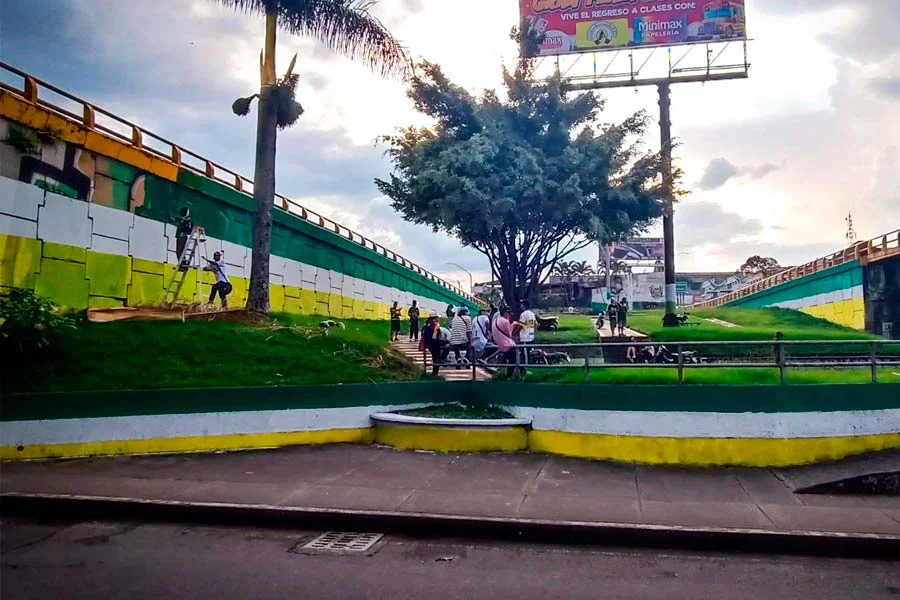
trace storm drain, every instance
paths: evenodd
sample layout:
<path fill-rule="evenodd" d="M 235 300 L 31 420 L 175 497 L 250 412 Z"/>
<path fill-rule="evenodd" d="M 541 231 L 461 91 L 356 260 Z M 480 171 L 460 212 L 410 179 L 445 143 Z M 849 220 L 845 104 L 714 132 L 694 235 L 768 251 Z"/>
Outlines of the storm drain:
<path fill-rule="evenodd" d="M 383 536 L 383 534 L 367 533 L 341 532 L 326 532 L 307 543 L 302 548 L 305 550 L 331 552 L 355 552 L 362 553 L 371 549 Z"/>

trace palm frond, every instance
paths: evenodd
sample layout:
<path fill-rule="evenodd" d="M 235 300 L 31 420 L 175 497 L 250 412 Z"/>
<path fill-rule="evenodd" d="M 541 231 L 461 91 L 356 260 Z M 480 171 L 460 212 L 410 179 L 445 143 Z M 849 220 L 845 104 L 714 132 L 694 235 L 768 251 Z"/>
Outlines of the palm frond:
<path fill-rule="evenodd" d="M 265 14 L 268 9 L 278 13 L 278 24 L 280 28 L 293 34 L 312 37 L 328 48 L 353 60 L 361 62 L 381 75 L 407 77 L 411 71 L 410 61 L 402 45 L 370 11 L 375 4 L 375 0 L 210 0 L 239 12 Z"/>

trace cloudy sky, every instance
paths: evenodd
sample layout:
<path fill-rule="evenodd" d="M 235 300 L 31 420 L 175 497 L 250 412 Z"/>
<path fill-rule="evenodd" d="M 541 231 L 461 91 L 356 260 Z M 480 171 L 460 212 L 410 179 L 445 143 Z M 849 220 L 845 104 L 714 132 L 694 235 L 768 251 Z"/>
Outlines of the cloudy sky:
<path fill-rule="evenodd" d="M 685 174 L 683 185 L 691 191 L 676 211 L 678 270 L 731 270 L 751 254 L 773 255 L 784 264 L 802 262 L 843 247 L 846 216 L 851 211 L 861 240 L 900 227 L 900 36 L 900 0 L 747 0 L 751 79 L 673 87 L 673 132 L 680 142 L 676 157 Z M 255 120 L 232 116 L 230 102 L 258 87 L 258 55 L 263 36 L 261 20 L 233 14 L 205 0 L 0 0 L 0 59 L 119 114 L 239 172 L 252 175 Z M 414 112 L 400 81 L 385 81 L 304 39 L 282 35 L 279 41 L 279 71 L 299 51 L 300 95 L 306 112 L 299 125 L 279 137 L 278 191 L 396 250 L 454 281 L 469 278 L 449 262 L 459 263 L 481 280 L 487 278 L 487 262 L 451 239 L 401 221 L 372 181 L 390 171 L 376 138 L 400 126 L 425 123 Z M 506 36 L 519 17 L 517 0 L 381 0 L 375 11 L 414 55 L 440 63 L 454 81 L 474 91 L 498 86 L 502 61 L 510 65 L 516 51 Z M 642 109 L 655 114 L 657 97 L 653 88 L 606 91 L 608 121 Z M 590 58 L 562 63 L 574 73 L 590 64 Z M 658 148 L 655 126 L 646 143 Z M 596 250 L 579 257 L 592 260 Z"/>

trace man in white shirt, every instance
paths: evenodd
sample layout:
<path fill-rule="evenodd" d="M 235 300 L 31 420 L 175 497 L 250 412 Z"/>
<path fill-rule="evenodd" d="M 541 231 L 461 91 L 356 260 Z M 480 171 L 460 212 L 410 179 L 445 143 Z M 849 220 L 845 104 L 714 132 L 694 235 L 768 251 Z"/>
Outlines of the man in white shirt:
<path fill-rule="evenodd" d="M 521 305 L 522 311 L 518 320 L 522 327 L 519 334 L 519 341 L 520 345 L 527 345 L 533 343 L 535 339 L 536 321 L 536 316 L 530 309 L 530 304 L 528 300 L 522 300 Z M 523 364 L 528 364 L 528 348 L 523 348 L 522 352 L 523 356 L 522 358 Z"/>
<path fill-rule="evenodd" d="M 490 342 L 491 330 L 491 320 L 489 314 L 489 309 L 483 308 L 479 310 L 479 314 L 473 325 L 473 340 L 472 344 L 474 359 L 480 359 L 484 353 L 486 348 Z"/>
<path fill-rule="evenodd" d="M 472 322 L 469 316 L 467 307 L 464 306 L 459 309 L 457 314 L 452 318 L 450 332 L 450 343 L 452 351 L 454 352 L 457 368 L 461 368 L 462 360 L 461 354 L 468 358 L 468 350 L 471 342 L 472 332 Z"/>
<path fill-rule="evenodd" d="M 225 263 L 221 252 L 216 251 L 212 260 L 204 257 L 207 262 L 207 266 L 203 270 L 214 272 L 216 281 L 210 292 L 208 303 L 213 304 L 217 293 L 219 295 L 223 309 L 227 309 L 227 297 L 231 292 L 233 288 L 225 272 Z"/>

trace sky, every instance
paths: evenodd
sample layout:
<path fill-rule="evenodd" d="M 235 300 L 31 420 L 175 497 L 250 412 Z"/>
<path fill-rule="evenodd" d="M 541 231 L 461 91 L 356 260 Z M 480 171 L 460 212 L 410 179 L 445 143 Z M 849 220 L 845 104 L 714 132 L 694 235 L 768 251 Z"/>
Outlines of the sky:
<path fill-rule="evenodd" d="M 747 80 L 675 85 L 672 89 L 673 135 L 677 138 L 676 163 L 683 171 L 682 187 L 689 191 L 675 211 L 678 271 L 731 271 L 753 253 L 774 257 L 784 264 L 799 264 L 844 247 L 848 211 L 860 239 L 870 238 L 900 227 L 900 35 L 900 0 L 746 0 L 751 70 Z M 229 107 L 235 98 L 253 93 L 258 86 L 258 58 L 264 35 L 262 19 L 231 12 L 207 0 L 0 0 L 0 59 L 248 176 L 253 172 L 255 118 L 234 117 Z M 467 287 L 470 271 L 477 282 L 490 276 L 486 259 L 447 236 L 403 221 L 372 183 L 391 169 L 378 138 L 404 126 L 429 124 L 414 111 L 402 81 L 383 79 L 303 38 L 280 34 L 277 56 L 278 72 L 282 72 L 293 54 L 298 52 L 299 98 L 306 110 L 299 125 L 279 135 L 277 191 L 397 251 L 430 270 Z M 500 86 L 501 64 L 513 65 L 516 49 L 507 36 L 518 20 L 518 0 L 382 0 L 372 9 L 415 58 L 440 63 L 451 80 L 475 93 Z M 614 122 L 640 110 L 657 115 L 657 91 L 651 87 L 607 90 L 603 122 Z M 591 68 L 589 59 L 563 59 L 561 68 L 575 74 Z M 648 148 L 659 149 L 656 120 L 645 139 Z M 595 260 L 597 249 L 585 249 L 576 259 Z M 548 59 L 541 69 L 556 68 Z"/>

